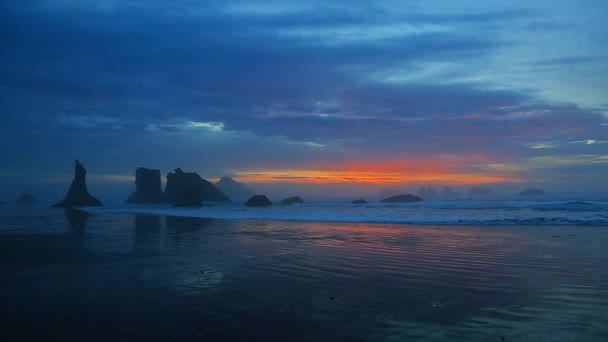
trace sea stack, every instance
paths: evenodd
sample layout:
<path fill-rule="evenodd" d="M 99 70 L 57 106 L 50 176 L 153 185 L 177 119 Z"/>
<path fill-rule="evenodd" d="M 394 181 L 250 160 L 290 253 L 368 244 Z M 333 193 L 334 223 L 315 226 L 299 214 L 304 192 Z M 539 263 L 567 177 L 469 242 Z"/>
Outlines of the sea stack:
<path fill-rule="evenodd" d="M 245 201 L 256 193 L 254 191 L 248 188 L 242 183 L 236 181 L 230 177 L 221 177 L 221 179 L 214 185 L 232 200 L 241 201 Z"/>
<path fill-rule="evenodd" d="M 145 204 L 162 203 L 162 196 L 161 175 L 160 170 L 156 170 L 139 167 L 136 171 L 136 191 L 131 194 L 127 200 L 127 203 Z"/>
<path fill-rule="evenodd" d="M 67 194 L 64 200 L 54 205 L 57 207 L 72 207 L 95 206 L 102 206 L 103 204 L 96 198 L 90 195 L 86 186 L 86 169 L 77 159 L 75 162 L 75 175 Z"/>
<path fill-rule="evenodd" d="M 397 203 L 421 202 L 423 201 L 423 199 L 417 196 L 409 194 L 405 194 L 401 195 L 393 196 L 380 200 L 380 202 Z"/>
<path fill-rule="evenodd" d="M 31 205 L 37 203 L 37 201 L 33 196 L 28 193 L 23 193 L 16 199 L 15 203 L 19 205 L 24 205 L 22 206 Z"/>
<path fill-rule="evenodd" d="M 281 203 L 282 204 L 286 205 L 291 204 L 303 203 L 303 200 L 298 196 L 293 196 L 295 197 L 290 197 L 282 200 Z"/>
<path fill-rule="evenodd" d="M 167 203 L 171 203 L 175 205 L 200 205 L 202 201 L 223 202 L 230 202 L 230 199 L 221 191 L 210 182 L 202 178 L 195 172 L 184 172 L 180 168 L 176 168 L 174 173 L 168 173 L 167 178 L 167 184 L 162 198 L 162 202 Z M 199 195 L 195 195 L 198 191 Z"/>
<path fill-rule="evenodd" d="M 245 205 L 248 206 L 259 207 L 268 206 L 272 205 L 272 202 L 264 195 L 254 195 L 247 201 Z"/>
<path fill-rule="evenodd" d="M 430 185 L 426 185 L 428 186 L 423 186 L 419 188 L 417 192 L 417 196 L 426 199 L 436 198 L 437 194 L 433 187 Z"/>
<path fill-rule="evenodd" d="M 366 204 L 367 202 L 366 200 L 362 199 L 357 199 L 350 202 L 353 204 Z"/>

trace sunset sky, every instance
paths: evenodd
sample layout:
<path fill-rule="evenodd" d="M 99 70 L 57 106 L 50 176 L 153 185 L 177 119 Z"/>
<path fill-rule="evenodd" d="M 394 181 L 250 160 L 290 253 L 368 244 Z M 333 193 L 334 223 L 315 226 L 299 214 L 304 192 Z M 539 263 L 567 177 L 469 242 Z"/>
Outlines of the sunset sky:
<path fill-rule="evenodd" d="M 0 190 L 0 201 L 21 191 L 63 191 L 73 172 L 73 159 L 80 159 L 88 169 L 91 187 L 131 191 L 134 171 L 138 166 L 160 169 L 164 175 L 178 166 L 210 179 L 228 175 L 267 191 L 335 193 L 374 193 L 383 188 L 414 189 L 423 183 L 467 187 L 477 184 L 518 189 L 534 186 L 553 191 L 608 191 L 608 0 L 477 1 L 351 1 L 39 0 L 0 2 L 0 111 Z"/>

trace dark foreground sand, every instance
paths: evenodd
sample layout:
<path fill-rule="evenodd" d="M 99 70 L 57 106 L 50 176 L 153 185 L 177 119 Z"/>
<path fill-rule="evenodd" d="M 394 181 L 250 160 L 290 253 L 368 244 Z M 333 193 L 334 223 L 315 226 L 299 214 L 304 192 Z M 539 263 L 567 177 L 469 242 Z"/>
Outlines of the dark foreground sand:
<path fill-rule="evenodd" d="M 608 341 L 608 227 L 464 226 L 430 226 L 359 224 L 300 223 L 272 221 L 236 221 L 123 214 L 90 215 L 59 210 L 34 210 L 17 212 L 4 209 L 0 216 L 0 308 L 2 341 L 205 341 L 228 340 L 291 341 L 383 340 L 388 341 L 419 340 L 456 341 L 556 341 Z"/>

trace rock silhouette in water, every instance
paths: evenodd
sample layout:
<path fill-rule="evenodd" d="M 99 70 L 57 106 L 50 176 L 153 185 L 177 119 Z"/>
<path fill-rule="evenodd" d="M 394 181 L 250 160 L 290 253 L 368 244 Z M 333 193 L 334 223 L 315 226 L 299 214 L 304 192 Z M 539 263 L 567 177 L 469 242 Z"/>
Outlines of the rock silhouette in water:
<path fill-rule="evenodd" d="M 234 180 L 230 177 L 222 177 L 219 181 L 215 183 L 215 186 L 231 199 L 231 200 L 244 201 L 251 197 L 251 196 L 255 195 L 255 192 L 248 188 L 242 183 L 238 182 Z"/>
<path fill-rule="evenodd" d="M 136 171 L 136 191 L 131 194 L 127 200 L 127 203 L 145 204 L 158 203 L 162 203 L 162 198 L 161 175 L 160 170 L 156 170 L 139 167 Z"/>
<path fill-rule="evenodd" d="M 268 206 L 272 205 L 272 202 L 264 195 L 254 195 L 247 201 L 245 205 L 248 206 L 253 206 L 257 207 L 264 206 Z"/>
<path fill-rule="evenodd" d="M 303 203 L 303 201 L 300 197 L 296 196 L 292 197 L 290 197 L 282 200 L 281 203 L 282 204 L 286 205 L 288 204 L 292 204 Z"/>
<path fill-rule="evenodd" d="M 37 201 L 33 196 L 28 193 L 23 193 L 16 199 L 15 203 L 19 205 L 31 205 L 37 203 Z"/>
<path fill-rule="evenodd" d="M 90 195 L 86 186 L 86 170 L 82 164 L 77 159 L 75 162 L 75 175 L 67 194 L 64 200 L 54 205 L 57 207 L 70 207 L 93 206 L 102 206 L 103 204 L 96 198 Z"/>
<path fill-rule="evenodd" d="M 174 173 L 167 174 L 167 184 L 161 200 L 165 203 L 170 203 L 182 206 L 200 205 L 202 201 L 225 202 L 230 202 L 230 199 L 210 182 L 202 178 L 195 172 L 184 172 L 178 167 Z"/>
<path fill-rule="evenodd" d="M 426 185 L 428 186 L 423 186 L 419 188 L 417 192 L 417 196 L 424 198 L 424 199 L 435 198 L 437 197 L 437 194 L 433 187 L 430 185 Z"/>
<path fill-rule="evenodd" d="M 469 194 L 469 195 L 474 196 L 490 196 L 494 195 L 493 191 L 487 188 L 481 187 L 474 187 L 470 189 Z"/>
<path fill-rule="evenodd" d="M 366 200 L 362 199 L 357 199 L 350 202 L 353 204 L 366 204 L 367 202 Z"/>
<path fill-rule="evenodd" d="M 519 195 L 524 196 L 537 196 L 546 195 L 546 193 L 544 190 L 540 189 L 527 189 L 527 190 L 520 192 Z"/>
<path fill-rule="evenodd" d="M 181 195 L 173 204 L 174 206 L 179 207 L 185 207 L 202 206 L 202 198 L 200 189 L 194 188 L 188 188 L 183 191 Z"/>
<path fill-rule="evenodd" d="M 393 196 L 380 200 L 380 202 L 397 203 L 417 202 L 421 202 L 424 200 L 423 199 L 417 196 L 409 194 L 405 194 L 401 195 Z"/>

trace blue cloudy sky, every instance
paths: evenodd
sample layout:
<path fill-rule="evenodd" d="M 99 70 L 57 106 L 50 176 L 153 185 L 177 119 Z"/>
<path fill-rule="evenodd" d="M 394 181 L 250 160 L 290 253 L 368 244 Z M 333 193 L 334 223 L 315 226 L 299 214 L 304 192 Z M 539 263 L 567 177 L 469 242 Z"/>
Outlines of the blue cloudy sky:
<path fill-rule="evenodd" d="M 39 0 L 0 2 L 0 107 L 3 115 L 0 130 L 0 186 L 10 195 L 23 190 L 62 189 L 71 176 L 74 159 L 79 158 L 87 167 L 93 187 L 131 190 L 134 170 L 138 166 L 162 169 L 163 174 L 178 166 L 212 179 L 227 174 L 269 191 L 287 187 L 320 191 L 374 191 L 383 187 L 416 187 L 421 184 L 486 185 L 540 186 L 550 190 L 606 191 L 608 154 L 608 2 L 599 0 L 573 1 L 275 1 Z"/>

